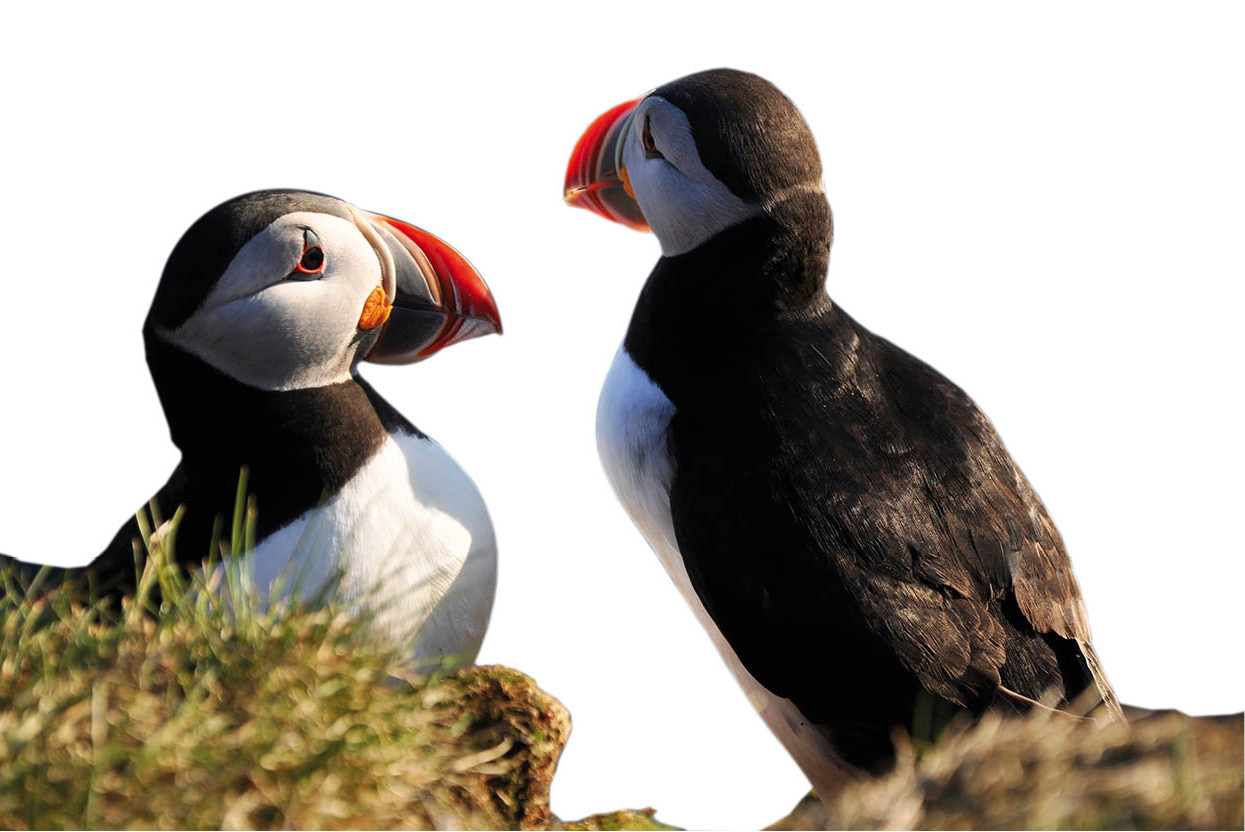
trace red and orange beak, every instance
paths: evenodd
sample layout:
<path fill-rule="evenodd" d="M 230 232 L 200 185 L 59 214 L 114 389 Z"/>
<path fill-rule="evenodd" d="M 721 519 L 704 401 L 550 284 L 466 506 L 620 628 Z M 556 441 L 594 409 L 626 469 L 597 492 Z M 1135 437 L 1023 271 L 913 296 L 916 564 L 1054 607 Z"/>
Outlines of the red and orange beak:
<path fill-rule="evenodd" d="M 568 204 L 584 208 L 606 218 L 640 231 L 650 231 L 649 227 L 631 190 L 626 169 L 622 162 L 621 152 L 632 121 L 632 116 L 641 98 L 614 107 L 594 120 L 576 144 L 568 164 L 564 188 L 564 198 Z"/>
<path fill-rule="evenodd" d="M 431 233 L 402 221 L 376 214 L 360 212 L 379 239 L 378 254 L 382 261 L 385 285 L 366 302 L 360 318 L 360 328 L 366 329 L 383 326 L 379 337 L 367 355 L 365 360 L 383 364 L 411 363 L 429 357 L 445 347 L 463 340 L 503 331 L 495 300 L 481 276 L 457 250 Z"/>

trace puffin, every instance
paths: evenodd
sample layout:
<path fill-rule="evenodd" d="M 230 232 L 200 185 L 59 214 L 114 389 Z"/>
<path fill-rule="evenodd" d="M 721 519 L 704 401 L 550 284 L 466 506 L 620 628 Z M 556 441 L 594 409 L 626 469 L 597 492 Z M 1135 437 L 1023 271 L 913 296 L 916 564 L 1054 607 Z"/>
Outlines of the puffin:
<path fill-rule="evenodd" d="M 567 203 L 657 237 L 662 253 L 642 289 L 599 398 L 595 432 L 600 459 L 616 496 L 660 560 L 763 719 L 826 801 L 846 782 L 885 771 L 895 762 L 894 729 L 928 741 L 955 718 L 974 718 L 989 710 L 1077 709 L 1077 718 L 1122 718 L 1121 709 L 1091 641 L 1087 612 L 1063 542 L 1046 509 L 987 419 L 965 392 L 933 368 L 861 325 L 826 293 L 832 223 L 815 138 L 795 105 L 772 84 L 752 73 L 721 68 L 689 75 L 609 110 L 590 124 L 573 149 L 563 188 Z"/>
<path fill-rule="evenodd" d="M 180 461 L 151 504 L 164 515 L 181 508 L 174 557 L 188 569 L 210 561 L 215 569 L 239 568 L 229 590 L 265 604 L 276 592 L 305 600 L 333 597 L 366 613 L 371 626 L 402 646 L 419 665 L 473 662 L 489 619 L 496 583 L 496 540 L 487 509 L 478 488 L 447 452 L 395 409 L 359 373 L 360 361 L 399 365 L 420 361 L 457 342 L 502 330 L 497 305 L 481 276 L 455 248 L 421 228 L 323 194 L 298 190 L 267 190 L 240 195 L 211 209 L 186 230 L 167 260 L 143 328 L 146 358 Z M 140 523 L 131 517 L 99 556 L 85 567 L 53 570 L 53 579 L 86 578 L 97 595 L 114 598 L 135 592 Z M 228 552 L 232 525 L 241 521 L 235 502 L 243 488 L 253 509 L 253 545 L 241 552 Z M 6 558 L 27 582 L 39 566 Z"/>

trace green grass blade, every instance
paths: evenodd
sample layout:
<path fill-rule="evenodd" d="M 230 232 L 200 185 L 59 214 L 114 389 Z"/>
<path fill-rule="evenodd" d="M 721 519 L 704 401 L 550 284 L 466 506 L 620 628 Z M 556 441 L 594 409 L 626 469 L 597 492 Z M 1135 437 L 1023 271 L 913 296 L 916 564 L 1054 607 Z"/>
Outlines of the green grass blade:
<path fill-rule="evenodd" d="M 150 552 L 150 545 L 151 527 L 144 509 L 140 508 L 135 515 L 136 520 L 144 550 L 148 553 Z"/>
<path fill-rule="evenodd" d="M 248 477 L 249 479 L 249 466 L 243 465 L 240 470 L 236 492 L 232 522 L 230 544 L 230 555 L 234 556 L 240 553 L 244 544 L 244 527 Z"/>

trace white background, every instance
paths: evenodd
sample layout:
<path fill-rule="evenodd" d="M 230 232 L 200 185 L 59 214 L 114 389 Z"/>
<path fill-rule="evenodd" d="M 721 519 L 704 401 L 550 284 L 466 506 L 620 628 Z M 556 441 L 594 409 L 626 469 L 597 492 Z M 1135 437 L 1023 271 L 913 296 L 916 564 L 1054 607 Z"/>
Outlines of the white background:
<path fill-rule="evenodd" d="M 827 7 L 765 2 L 681 10 L 661 2 L 545 7 L 521 3 L 454 14 L 413 6 L 292 4 L 6 7 L 0 39 L 3 198 L 0 203 L 0 551 L 65 564 L 89 560 L 177 463 L 143 359 L 140 327 L 166 255 L 185 227 L 212 205 L 244 191 L 280 185 L 320 190 L 427 227 L 463 250 L 495 290 L 507 334 L 457 346 L 420 366 L 364 369 L 382 393 L 455 455 L 487 497 L 503 558 L 497 606 L 480 660 L 522 668 L 570 707 L 576 725 L 554 788 L 554 809 L 566 818 L 626 806 L 655 805 L 666 820 L 693 827 L 762 825 L 786 811 L 807 785 L 755 716 L 657 562 L 616 504 L 596 461 L 593 428 L 598 389 L 657 250 L 656 241 L 561 204 L 564 162 L 581 130 L 602 110 L 688 72 L 727 64 L 773 80 L 800 106 L 819 141 L 836 228 L 829 292 L 861 322 L 930 362 L 968 390 L 993 420 L 1063 530 L 1088 603 L 1099 650 L 1124 701 L 1204 712 L 1241 710 L 1241 326 L 1245 173 L 1241 6 L 1047 3 L 1005 10 L 994 4 Z M 835 633 L 809 633 L 808 661 L 834 661 Z"/>

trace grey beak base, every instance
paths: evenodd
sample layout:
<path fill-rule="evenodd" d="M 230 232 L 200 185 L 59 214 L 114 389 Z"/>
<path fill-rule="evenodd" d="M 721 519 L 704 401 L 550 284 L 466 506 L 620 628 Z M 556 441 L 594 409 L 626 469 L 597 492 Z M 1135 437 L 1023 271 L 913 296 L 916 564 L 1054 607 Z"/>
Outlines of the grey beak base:
<path fill-rule="evenodd" d="M 433 343 L 444 329 L 448 316 L 444 310 L 427 307 L 403 306 L 404 300 L 410 302 L 410 296 L 404 297 L 400 286 L 389 318 L 375 344 L 367 355 L 365 361 L 382 364 L 406 364 L 420 360 L 422 351 Z"/>
<path fill-rule="evenodd" d="M 373 363 L 392 364 L 411 363 L 420 359 L 420 352 L 433 343 L 444 328 L 448 316 L 440 301 L 441 290 L 435 275 L 426 274 L 407 244 L 381 222 L 372 223 L 391 254 L 394 266 L 395 288 L 392 311 L 377 340 L 365 359 Z"/>

